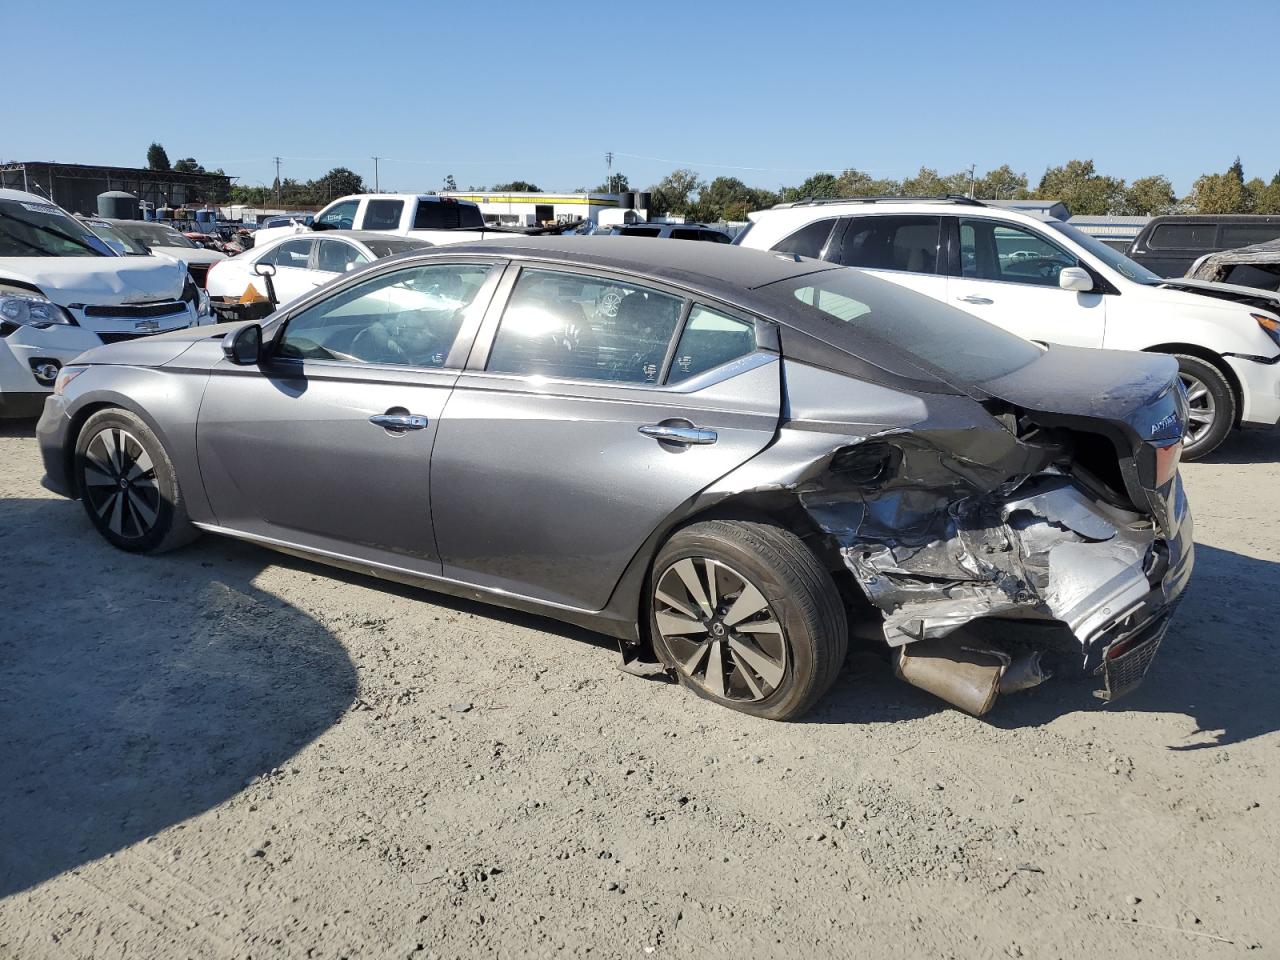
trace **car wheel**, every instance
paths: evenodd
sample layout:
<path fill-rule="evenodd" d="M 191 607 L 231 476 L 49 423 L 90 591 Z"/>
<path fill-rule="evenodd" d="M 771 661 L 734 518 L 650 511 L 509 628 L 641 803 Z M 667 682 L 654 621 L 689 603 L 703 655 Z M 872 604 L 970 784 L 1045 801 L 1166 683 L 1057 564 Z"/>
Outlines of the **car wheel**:
<path fill-rule="evenodd" d="M 1174 354 L 1179 364 L 1179 377 L 1187 393 L 1189 406 L 1182 460 L 1193 461 L 1208 455 L 1224 441 L 1235 422 L 1237 405 L 1235 395 L 1224 375 L 1215 365 L 1195 356 Z"/>
<path fill-rule="evenodd" d="M 190 522 L 175 469 L 165 449 L 148 425 L 139 416 L 122 409 L 108 409 L 92 414 L 80 432 L 75 449 L 75 474 L 81 500 L 90 520 L 106 540 L 125 551 L 157 553 L 176 548 L 196 538 L 199 532 Z"/>
<path fill-rule="evenodd" d="M 658 553 L 650 574 L 650 633 L 658 656 L 675 672 L 681 684 L 705 698 L 746 713 L 777 720 L 790 720 L 806 712 L 831 687 L 846 656 L 848 629 L 843 604 L 831 575 L 799 538 L 784 529 L 763 523 L 715 520 L 694 524 L 675 533 Z"/>

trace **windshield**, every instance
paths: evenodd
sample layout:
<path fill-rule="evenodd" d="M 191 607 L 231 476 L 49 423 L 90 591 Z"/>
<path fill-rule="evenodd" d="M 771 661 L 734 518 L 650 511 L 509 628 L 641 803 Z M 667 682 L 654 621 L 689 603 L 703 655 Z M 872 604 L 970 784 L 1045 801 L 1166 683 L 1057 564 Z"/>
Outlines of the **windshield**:
<path fill-rule="evenodd" d="M 56 206 L 42 202 L 4 199 L 0 201 L 0 257 L 69 256 L 114 256 L 109 247 L 82 224 Z"/>
<path fill-rule="evenodd" d="M 423 249 L 433 245 L 425 241 L 409 240 L 372 239 L 362 241 L 375 258 L 379 259 L 415 250 Z"/>
<path fill-rule="evenodd" d="M 145 246 L 132 238 L 117 230 L 111 225 L 102 221 L 92 221 L 87 224 L 92 231 L 100 237 L 110 243 L 118 244 L 127 255 L 148 255 L 149 251 Z"/>
<path fill-rule="evenodd" d="M 772 283 L 767 289 L 786 294 L 788 300 L 814 321 L 800 327 L 852 355 L 861 357 L 869 346 L 889 346 L 949 384 L 980 383 L 1009 374 L 1042 356 L 1043 348 L 980 319 L 918 293 L 853 269 L 841 268 Z"/>
<path fill-rule="evenodd" d="M 1154 285 L 1162 283 L 1164 279 L 1103 242 L 1062 221 L 1048 220 L 1048 226 L 1071 239 L 1109 267 L 1128 279 L 1141 284 Z"/>
<path fill-rule="evenodd" d="M 133 239 L 149 247 L 173 247 L 196 248 L 196 244 L 176 230 L 170 227 L 142 222 L 115 224 L 118 229 Z"/>

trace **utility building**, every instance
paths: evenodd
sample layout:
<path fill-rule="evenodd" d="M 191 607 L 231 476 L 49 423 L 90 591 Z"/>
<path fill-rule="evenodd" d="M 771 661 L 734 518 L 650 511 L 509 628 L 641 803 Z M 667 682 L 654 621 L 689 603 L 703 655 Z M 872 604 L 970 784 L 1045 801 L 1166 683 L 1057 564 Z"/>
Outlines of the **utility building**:
<path fill-rule="evenodd" d="M 603 193 L 572 193 L 568 194 L 533 192 L 453 191 L 444 191 L 441 196 L 476 202 L 487 224 L 501 226 L 532 226 L 545 223 L 568 223 L 586 220 L 597 223 L 601 210 L 619 208 L 623 195 Z"/>
<path fill-rule="evenodd" d="M 72 213 L 96 214 L 98 195 L 112 191 L 127 191 L 152 208 L 195 206 L 227 200 L 232 178 L 224 174 L 190 173 L 133 168 L 45 162 L 12 162 L 0 165 L 0 188 L 17 189 L 44 196 Z"/>

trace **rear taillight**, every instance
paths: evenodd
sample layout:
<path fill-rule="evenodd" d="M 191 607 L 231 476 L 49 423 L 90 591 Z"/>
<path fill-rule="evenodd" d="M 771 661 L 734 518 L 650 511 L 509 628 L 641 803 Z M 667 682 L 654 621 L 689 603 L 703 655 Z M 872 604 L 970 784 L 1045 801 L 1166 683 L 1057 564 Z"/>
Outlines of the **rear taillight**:
<path fill-rule="evenodd" d="M 1183 441 L 1179 439 L 1165 444 L 1155 446 L 1156 464 L 1156 486 L 1161 487 L 1173 479 L 1177 472 L 1183 447 Z"/>

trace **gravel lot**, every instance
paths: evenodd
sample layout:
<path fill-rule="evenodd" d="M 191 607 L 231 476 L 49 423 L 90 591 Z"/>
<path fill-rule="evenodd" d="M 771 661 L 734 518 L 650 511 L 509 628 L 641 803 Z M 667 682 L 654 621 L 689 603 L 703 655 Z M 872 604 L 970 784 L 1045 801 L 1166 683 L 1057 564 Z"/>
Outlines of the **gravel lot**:
<path fill-rule="evenodd" d="M 874 659 L 856 655 L 816 715 L 787 726 L 735 715 L 665 685 L 620 674 L 610 642 L 554 623 L 369 580 L 211 536 L 161 559 L 115 552 L 92 531 L 79 506 L 46 493 L 30 424 L 0 426 L 0 861 L 0 958 L 637 956 L 1128 957 L 1280 956 L 1280 705 L 1275 626 L 1280 620 L 1280 432 L 1238 436 L 1209 463 L 1184 467 L 1197 523 L 1198 567 L 1187 599 L 1144 688 L 1111 708 L 1091 699 L 1091 684 L 1058 682 L 1002 702 L 985 722 L 970 718 L 897 681 Z"/>

